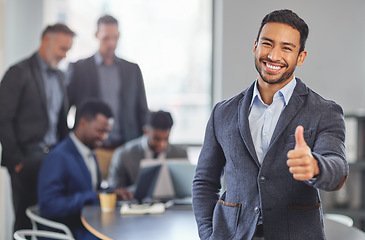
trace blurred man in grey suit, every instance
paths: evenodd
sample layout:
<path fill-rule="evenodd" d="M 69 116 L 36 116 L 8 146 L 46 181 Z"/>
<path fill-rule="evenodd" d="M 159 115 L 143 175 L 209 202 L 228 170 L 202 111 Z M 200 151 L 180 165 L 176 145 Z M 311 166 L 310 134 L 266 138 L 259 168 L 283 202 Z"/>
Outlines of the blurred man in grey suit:
<path fill-rule="evenodd" d="M 3 148 L 1 165 L 7 167 L 10 174 L 11 179 L 15 219 L 14 230 L 31 228 L 31 224 L 25 213 L 26 208 L 37 203 L 37 178 L 39 168 L 45 156 L 54 145 L 67 135 L 68 130 L 66 122 L 67 108 L 67 100 L 63 74 L 57 68 L 58 64 L 66 55 L 67 51 L 71 48 L 74 34 L 65 24 L 56 24 L 48 27 L 43 31 L 40 48 L 30 57 L 9 68 L 2 81 L 0 87 L 0 140 Z"/>
<path fill-rule="evenodd" d="M 150 159 L 154 158 L 159 159 L 168 159 L 175 158 L 187 159 L 187 151 L 183 148 L 169 143 L 169 136 L 173 124 L 173 120 L 170 113 L 161 110 L 156 112 L 151 112 L 144 128 L 144 135 L 141 137 L 127 143 L 123 146 L 116 149 L 114 153 L 109 171 L 108 181 L 111 187 L 117 188 L 116 193 L 125 199 L 130 198 L 130 196 L 125 191 L 121 191 L 118 189 L 123 189 L 132 185 L 135 183 L 140 167 L 140 163 L 142 159 Z"/>

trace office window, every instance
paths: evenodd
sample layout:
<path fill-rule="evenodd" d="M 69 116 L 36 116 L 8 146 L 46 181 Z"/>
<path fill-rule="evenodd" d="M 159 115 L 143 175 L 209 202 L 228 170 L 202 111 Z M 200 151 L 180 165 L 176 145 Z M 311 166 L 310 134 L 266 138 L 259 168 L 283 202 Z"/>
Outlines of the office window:
<path fill-rule="evenodd" d="M 155 1 L 145 0 L 92 0 L 88 1 L 80 0 L 54 0 L 45 2 L 46 16 L 46 21 L 53 22 L 58 21 L 65 21 L 71 28 L 77 32 L 73 47 L 68 54 L 68 61 L 73 61 L 90 56 L 95 53 L 98 47 L 98 43 L 94 37 L 97 19 L 104 14 L 110 14 L 118 19 L 121 35 L 116 52 L 117 56 L 139 64 L 144 78 L 148 103 L 151 110 L 163 109 L 171 112 L 175 122 L 170 138 L 173 143 L 185 143 L 200 144 L 203 140 L 205 127 L 211 108 L 212 18 L 212 0 L 159 0 Z"/>

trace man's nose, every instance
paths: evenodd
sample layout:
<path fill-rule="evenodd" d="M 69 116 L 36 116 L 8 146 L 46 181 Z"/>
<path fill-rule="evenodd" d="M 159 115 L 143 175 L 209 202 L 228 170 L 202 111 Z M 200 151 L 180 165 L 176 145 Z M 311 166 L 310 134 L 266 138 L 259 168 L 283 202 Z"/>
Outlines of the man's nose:
<path fill-rule="evenodd" d="M 272 60 L 272 61 L 276 61 L 281 59 L 280 49 L 278 47 L 274 47 L 274 49 L 273 47 L 269 53 L 268 58 Z"/>
<path fill-rule="evenodd" d="M 168 141 L 162 141 L 159 143 L 159 147 L 163 150 L 167 147 L 168 143 Z"/>
<path fill-rule="evenodd" d="M 107 139 L 108 135 L 108 132 L 103 132 L 105 133 L 101 133 L 99 136 L 99 139 L 102 141 L 106 139 Z"/>

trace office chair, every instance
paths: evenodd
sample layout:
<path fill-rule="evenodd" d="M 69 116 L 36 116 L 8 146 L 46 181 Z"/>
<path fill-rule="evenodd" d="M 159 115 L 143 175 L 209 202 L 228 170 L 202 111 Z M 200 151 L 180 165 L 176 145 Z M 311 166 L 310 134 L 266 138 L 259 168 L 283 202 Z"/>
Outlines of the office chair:
<path fill-rule="evenodd" d="M 51 228 L 63 231 L 68 238 L 66 239 L 74 239 L 74 237 L 70 229 L 64 224 L 47 219 L 40 216 L 39 211 L 38 205 L 33 205 L 35 206 L 31 206 L 26 209 L 26 215 L 30 218 L 34 232 L 38 230 L 37 226 L 37 222 L 38 223 L 44 226 L 51 227 Z"/>
<path fill-rule="evenodd" d="M 352 227 L 353 225 L 353 219 L 350 217 L 342 214 L 338 214 L 326 213 L 328 214 L 324 214 L 325 217 L 332 220 L 343 224 L 349 227 Z"/>
<path fill-rule="evenodd" d="M 39 237 L 44 237 L 48 239 L 48 238 L 62 240 L 75 240 L 74 238 L 64 234 L 60 233 L 53 232 L 40 230 L 30 230 L 26 229 L 28 230 L 17 230 L 13 235 L 15 240 L 27 240 L 26 236 L 31 236 L 32 238 Z"/>
<path fill-rule="evenodd" d="M 357 228 L 352 226 L 352 227 L 331 219 L 326 217 L 322 218 L 324 219 L 324 224 L 325 232 L 327 240 L 343 240 L 347 239 L 356 240 L 364 240 L 365 238 L 365 232 L 364 232 Z"/>

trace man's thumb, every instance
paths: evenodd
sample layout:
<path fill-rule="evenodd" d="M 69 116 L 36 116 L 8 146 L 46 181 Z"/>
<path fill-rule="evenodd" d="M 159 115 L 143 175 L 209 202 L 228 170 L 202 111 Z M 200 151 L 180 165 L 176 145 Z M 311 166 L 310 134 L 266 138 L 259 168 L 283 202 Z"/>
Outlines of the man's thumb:
<path fill-rule="evenodd" d="M 295 149 L 303 147 L 306 147 L 307 145 L 304 138 L 304 128 L 302 126 L 298 126 L 296 129 L 295 134 L 295 138 L 296 142 Z"/>

